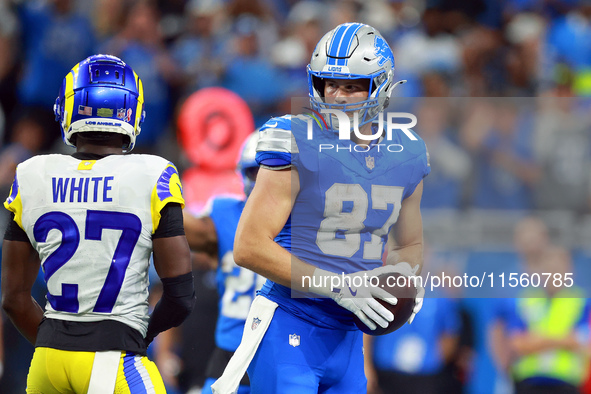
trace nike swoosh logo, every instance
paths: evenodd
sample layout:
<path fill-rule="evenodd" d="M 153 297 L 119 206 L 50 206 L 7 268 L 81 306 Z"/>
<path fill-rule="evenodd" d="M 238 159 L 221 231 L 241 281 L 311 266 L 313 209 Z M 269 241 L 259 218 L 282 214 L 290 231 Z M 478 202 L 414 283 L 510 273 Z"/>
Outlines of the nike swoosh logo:
<path fill-rule="evenodd" d="M 357 289 L 354 291 L 352 290 L 350 286 L 348 286 L 349 289 L 351 294 L 354 296 L 356 296 L 356 295 L 358 291 Z"/>
<path fill-rule="evenodd" d="M 270 123 L 267 124 L 267 127 L 274 127 L 278 126 L 278 123 L 276 122 L 272 124 Z"/>

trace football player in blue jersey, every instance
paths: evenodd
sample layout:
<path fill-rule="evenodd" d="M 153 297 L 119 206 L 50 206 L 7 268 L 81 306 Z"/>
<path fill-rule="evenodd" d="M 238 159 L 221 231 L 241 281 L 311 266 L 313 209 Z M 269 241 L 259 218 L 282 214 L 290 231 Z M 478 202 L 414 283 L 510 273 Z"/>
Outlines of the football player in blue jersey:
<path fill-rule="evenodd" d="M 240 342 L 245 321 L 256 291 L 262 286 L 264 278 L 247 269 L 240 267 L 234 262 L 233 253 L 234 238 L 239 219 L 245 204 L 245 199 L 229 197 L 215 197 L 209 203 L 203 214 L 199 218 L 187 213 L 184 214 L 185 228 L 189 245 L 193 251 L 206 253 L 217 260 L 216 277 L 220 298 L 215 336 L 216 347 L 210 359 L 206 373 L 206 379 L 202 393 L 211 393 L 211 385 L 221 374 Z M 255 159 L 258 131 L 248 137 L 242 149 L 237 168 L 241 173 L 244 184 L 244 191 L 247 198 L 252 191 L 259 167 Z M 251 391 L 246 373 L 239 386 L 238 394 L 247 394 Z"/>
<path fill-rule="evenodd" d="M 2 248 L 2 307 L 24 337 L 36 346 L 27 379 L 27 393 L 165 393 L 165 387 L 156 365 L 145 356 L 148 345 L 160 332 L 181 324 L 191 311 L 195 298 L 189 246 L 184 233 L 182 210 L 184 203 L 181 184 L 176 167 L 166 159 L 152 155 L 125 154 L 133 150 L 144 116 L 144 100 L 142 80 L 122 59 L 107 55 L 94 55 L 80 62 L 66 75 L 54 108 L 66 144 L 77 149 L 72 155 L 55 154 L 35 156 L 18 165 L 10 194 L 4 204 L 11 213 Z M 152 254 L 155 268 L 163 283 L 163 293 L 152 314 L 148 315 L 149 265 Z M 41 266 L 47 286 L 47 302 L 44 309 L 31 297 L 31 290 Z"/>
<path fill-rule="evenodd" d="M 241 373 L 247 366 L 252 391 L 258 393 L 366 393 L 366 381 L 363 368 L 362 333 L 354 323 L 354 315 L 371 329 L 387 326 L 395 317 L 374 298 L 394 304 L 398 301 L 384 289 L 371 284 L 375 275 L 397 272 L 408 277 L 418 274 L 422 265 L 423 241 L 420 207 L 423 179 L 430 171 L 425 143 L 411 130 L 395 130 L 384 138 L 373 139 L 380 129 L 374 123 L 386 107 L 393 88 L 394 59 L 391 49 L 376 29 L 364 24 L 349 23 L 340 25 L 326 34 L 317 45 L 308 67 L 310 105 L 315 113 L 324 115 L 331 109 L 332 115 L 317 123 L 307 116 L 286 116 L 269 120 L 260 130 L 257 157 L 260 169 L 254 189 L 246 204 L 237 229 L 234 250 L 235 262 L 269 279 L 251 306 L 240 345 L 221 377 L 212 387 L 215 393 L 227 394 L 234 391 Z M 357 118 L 358 128 L 344 139 L 335 121 L 342 122 L 343 112 L 351 119 Z M 416 303 L 410 323 L 421 307 L 424 291 L 419 281 Z M 387 249 L 388 255 L 384 267 L 381 258 Z"/>

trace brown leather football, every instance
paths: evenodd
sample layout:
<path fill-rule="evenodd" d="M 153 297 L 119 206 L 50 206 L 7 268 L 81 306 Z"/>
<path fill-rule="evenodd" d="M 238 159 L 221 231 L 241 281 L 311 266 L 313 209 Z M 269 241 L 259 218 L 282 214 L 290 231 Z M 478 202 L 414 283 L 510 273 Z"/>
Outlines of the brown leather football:
<path fill-rule="evenodd" d="M 385 329 L 378 325 L 376 329 L 372 330 L 368 327 L 355 315 L 354 320 L 358 328 L 365 333 L 371 335 L 384 335 L 392 332 L 398 329 L 407 322 L 411 315 L 415 304 L 415 299 L 417 292 L 414 280 L 404 279 L 398 279 L 402 274 L 396 272 L 383 274 L 378 276 L 379 286 L 397 298 L 399 303 L 392 305 L 380 299 L 377 299 L 380 303 L 393 313 L 394 319 Z M 393 277 L 389 281 L 388 277 Z"/>

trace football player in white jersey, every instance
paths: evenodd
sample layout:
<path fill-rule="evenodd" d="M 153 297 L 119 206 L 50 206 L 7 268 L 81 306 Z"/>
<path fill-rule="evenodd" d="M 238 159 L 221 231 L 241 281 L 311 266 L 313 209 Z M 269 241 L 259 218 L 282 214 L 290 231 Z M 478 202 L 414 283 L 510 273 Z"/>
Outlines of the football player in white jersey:
<path fill-rule="evenodd" d="M 184 203 L 178 172 L 173 164 L 157 155 L 123 155 L 132 150 L 144 116 L 144 102 L 142 82 L 136 73 L 120 59 L 106 55 L 94 55 L 77 64 L 65 78 L 54 108 L 66 144 L 77 149 L 72 155 L 57 154 L 36 156 L 18 165 L 10 194 L 4 205 L 12 213 L 2 247 L 2 307 L 18 329 L 36 347 L 27 379 L 27 393 L 166 393 L 156 365 L 146 357 L 146 348 L 158 333 L 181 324 L 193 307 L 194 292 L 189 249 L 183 227 L 182 210 Z M 163 283 L 163 294 L 150 317 L 148 313 L 148 269 L 152 253 L 155 268 Z M 41 265 L 48 289 L 47 300 L 44 310 L 31 296 L 31 288 Z"/>

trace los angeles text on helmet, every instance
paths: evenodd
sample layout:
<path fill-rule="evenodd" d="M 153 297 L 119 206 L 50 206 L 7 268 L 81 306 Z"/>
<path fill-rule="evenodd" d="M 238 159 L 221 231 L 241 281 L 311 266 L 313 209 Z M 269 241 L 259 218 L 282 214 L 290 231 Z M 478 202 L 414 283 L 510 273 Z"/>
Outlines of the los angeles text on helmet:
<path fill-rule="evenodd" d="M 377 132 L 369 135 L 362 134 L 359 130 L 359 112 L 353 112 L 353 127 L 351 127 L 350 118 L 344 111 L 332 109 L 320 109 L 320 113 L 336 117 L 338 122 L 339 138 L 342 140 L 351 139 L 351 129 L 356 137 L 363 140 L 377 140 L 382 137 L 384 130 L 384 119 L 383 112 L 379 112 L 377 119 Z M 395 129 L 401 130 L 412 142 L 418 140 L 410 130 L 413 127 L 417 124 L 417 120 L 416 116 L 410 113 L 400 112 L 391 112 L 387 114 L 386 127 L 386 141 L 392 141 L 392 131 Z M 335 149 L 337 151 L 342 150 L 358 152 L 365 152 L 369 150 L 370 146 L 357 145 L 352 147 L 342 147 L 332 144 L 319 144 L 319 151 Z M 372 146 L 379 151 L 382 149 L 392 153 L 404 151 L 402 144 L 389 144 L 379 143 Z M 313 118 L 307 120 L 307 136 L 308 140 L 313 139 Z M 405 118 L 411 121 L 407 123 L 397 123 L 393 120 L 401 118 Z"/>

